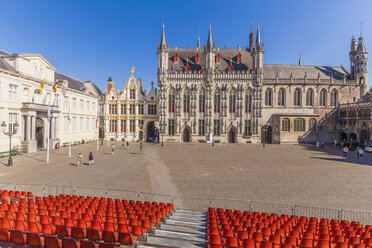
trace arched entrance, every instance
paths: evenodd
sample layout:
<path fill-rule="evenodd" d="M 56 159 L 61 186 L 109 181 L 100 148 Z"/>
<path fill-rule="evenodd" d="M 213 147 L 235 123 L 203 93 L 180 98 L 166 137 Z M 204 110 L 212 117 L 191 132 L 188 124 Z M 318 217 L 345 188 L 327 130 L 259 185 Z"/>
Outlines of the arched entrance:
<path fill-rule="evenodd" d="M 43 148 L 44 146 L 44 132 L 45 124 L 43 120 L 39 118 L 36 118 L 36 133 L 37 147 L 39 147 Z"/>
<path fill-rule="evenodd" d="M 237 131 L 235 127 L 232 127 L 228 130 L 227 135 L 228 143 L 236 143 L 237 141 Z"/>
<path fill-rule="evenodd" d="M 182 142 L 186 143 L 191 142 L 191 128 L 187 126 L 186 125 L 183 129 L 182 133 L 181 131 L 182 138 Z"/>
<path fill-rule="evenodd" d="M 347 141 L 347 134 L 344 132 L 342 132 L 340 138 L 341 141 Z"/>
<path fill-rule="evenodd" d="M 155 126 L 154 121 L 151 121 L 147 123 L 147 141 L 149 142 L 153 142 L 155 138 Z"/>
<path fill-rule="evenodd" d="M 349 136 L 349 141 L 353 141 L 357 140 L 357 135 L 354 133 L 350 133 Z"/>
<path fill-rule="evenodd" d="M 370 141 L 370 132 L 367 130 L 363 129 L 360 133 L 360 142 L 363 146 L 364 145 L 368 142 Z"/>
<path fill-rule="evenodd" d="M 261 129 L 261 143 L 271 144 L 272 142 L 272 129 L 270 125 L 264 125 Z"/>

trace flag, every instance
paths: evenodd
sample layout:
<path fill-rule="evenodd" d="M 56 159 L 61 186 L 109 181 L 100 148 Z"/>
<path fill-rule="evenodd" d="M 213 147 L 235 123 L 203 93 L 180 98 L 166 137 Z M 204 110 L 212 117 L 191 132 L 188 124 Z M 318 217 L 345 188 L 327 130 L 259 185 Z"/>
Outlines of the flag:
<path fill-rule="evenodd" d="M 62 95 L 65 96 L 66 96 L 66 88 L 64 85 L 62 88 Z"/>
<path fill-rule="evenodd" d="M 201 74 L 203 74 L 204 70 L 204 66 L 202 66 L 200 73 Z"/>
<path fill-rule="evenodd" d="M 218 64 L 215 70 L 216 72 L 219 68 L 219 65 Z"/>
<path fill-rule="evenodd" d="M 48 121 L 50 121 L 51 115 L 50 105 L 50 101 L 49 100 L 48 106 L 47 117 Z"/>
<path fill-rule="evenodd" d="M 69 108 L 68 118 L 69 122 L 70 124 L 71 122 L 71 118 L 72 120 L 71 113 L 71 108 Z"/>
<path fill-rule="evenodd" d="M 53 87 L 53 90 L 55 94 L 57 90 L 57 81 L 56 81 Z"/>
<path fill-rule="evenodd" d="M 40 84 L 39 87 L 42 91 L 44 90 L 44 86 L 45 76 L 44 78 Z"/>

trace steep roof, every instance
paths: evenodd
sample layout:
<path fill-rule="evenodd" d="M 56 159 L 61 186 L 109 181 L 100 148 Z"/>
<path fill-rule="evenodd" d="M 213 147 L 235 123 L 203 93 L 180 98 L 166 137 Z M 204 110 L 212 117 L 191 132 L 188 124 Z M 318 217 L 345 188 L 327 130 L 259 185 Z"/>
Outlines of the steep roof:
<path fill-rule="evenodd" d="M 78 80 L 63 74 L 59 73 L 60 72 L 55 72 L 55 79 L 58 80 L 67 80 L 68 82 L 68 88 L 79 91 L 82 91 L 82 93 L 85 89 L 84 83 Z"/>
<path fill-rule="evenodd" d="M 2 50 L 0 50 L 0 69 L 7 70 L 7 71 L 16 72 L 16 70 L 2 57 L 5 56 L 12 55 Z"/>
<path fill-rule="evenodd" d="M 206 59 L 203 49 L 189 48 L 170 48 L 169 51 L 169 57 L 168 70 L 171 71 L 173 67 L 173 71 L 184 72 L 188 58 L 188 64 L 191 71 L 200 71 L 203 65 L 206 70 Z M 232 64 L 235 70 L 248 70 L 248 68 L 252 68 L 252 57 L 249 51 L 244 48 L 224 48 L 218 50 L 221 57 L 220 63 L 216 64 L 216 68 L 218 65 L 218 71 L 227 71 L 230 64 L 230 59 L 232 59 Z M 198 50 L 199 57 L 199 61 L 197 64 L 195 61 L 195 55 Z M 177 51 L 178 58 L 178 62 L 174 63 L 174 55 Z M 239 51 L 241 55 L 241 61 L 238 65 L 237 58 Z"/>
<path fill-rule="evenodd" d="M 290 78 L 292 73 L 293 78 L 304 78 L 306 73 L 307 77 L 313 79 L 318 78 L 319 74 L 321 79 L 329 79 L 333 73 L 333 79 L 339 79 L 339 81 L 350 74 L 342 68 L 344 67 L 325 66 L 321 66 L 299 65 L 291 65 L 269 64 L 264 64 L 263 68 L 264 70 L 264 78 L 276 78 L 277 75 L 280 78 Z"/>

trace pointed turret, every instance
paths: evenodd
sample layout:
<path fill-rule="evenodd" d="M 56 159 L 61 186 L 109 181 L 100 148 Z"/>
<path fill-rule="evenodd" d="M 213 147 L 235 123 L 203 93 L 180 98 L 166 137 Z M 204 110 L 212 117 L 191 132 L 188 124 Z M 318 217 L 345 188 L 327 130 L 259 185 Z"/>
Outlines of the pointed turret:
<path fill-rule="evenodd" d="M 249 44 L 249 48 L 250 52 L 252 52 L 254 48 L 254 35 L 253 28 L 253 24 L 251 24 L 251 30 Z"/>
<path fill-rule="evenodd" d="M 350 50 L 351 52 L 352 53 L 356 51 L 356 40 L 355 36 L 353 36 L 351 42 Z"/>
<path fill-rule="evenodd" d="M 256 47 L 257 51 L 261 46 L 260 33 L 259 24 L 257 28 L 256 43 Z"/>
<path fill-rule="evenodd" d="M 198 37 L 197 44 L 197 48 L 199 48 L 200 50 L 201 46 L 200 41 L 200 37 Z"/>
<path fill-rule="evenodd" d="M 164 25 L 163 23 L 162 28 L 161 41 L 160 45 L 160 49 L 165 48 L 166 48 L 167 44 L 166 43 L 165 34 Z"/>
<path fill-rule="evenodd" d="M 207 50 L 208 51 L 212 50 L 213 46 L 212 40 L 212 36 L 211 25 L 210 25 L 207 44 L 206 46 Z"/>

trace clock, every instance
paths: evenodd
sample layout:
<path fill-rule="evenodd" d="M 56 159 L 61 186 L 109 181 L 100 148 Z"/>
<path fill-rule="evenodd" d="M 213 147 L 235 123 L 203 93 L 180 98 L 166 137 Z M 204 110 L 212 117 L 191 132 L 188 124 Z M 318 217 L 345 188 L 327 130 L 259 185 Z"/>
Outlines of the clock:
<path fill-rule="evenodd" d="M 39 65 L 35 64 L 33 68 L 33 72 L 34 76 L 38 77 L 42 77 L 44 71 L 41 65 Z"/>

